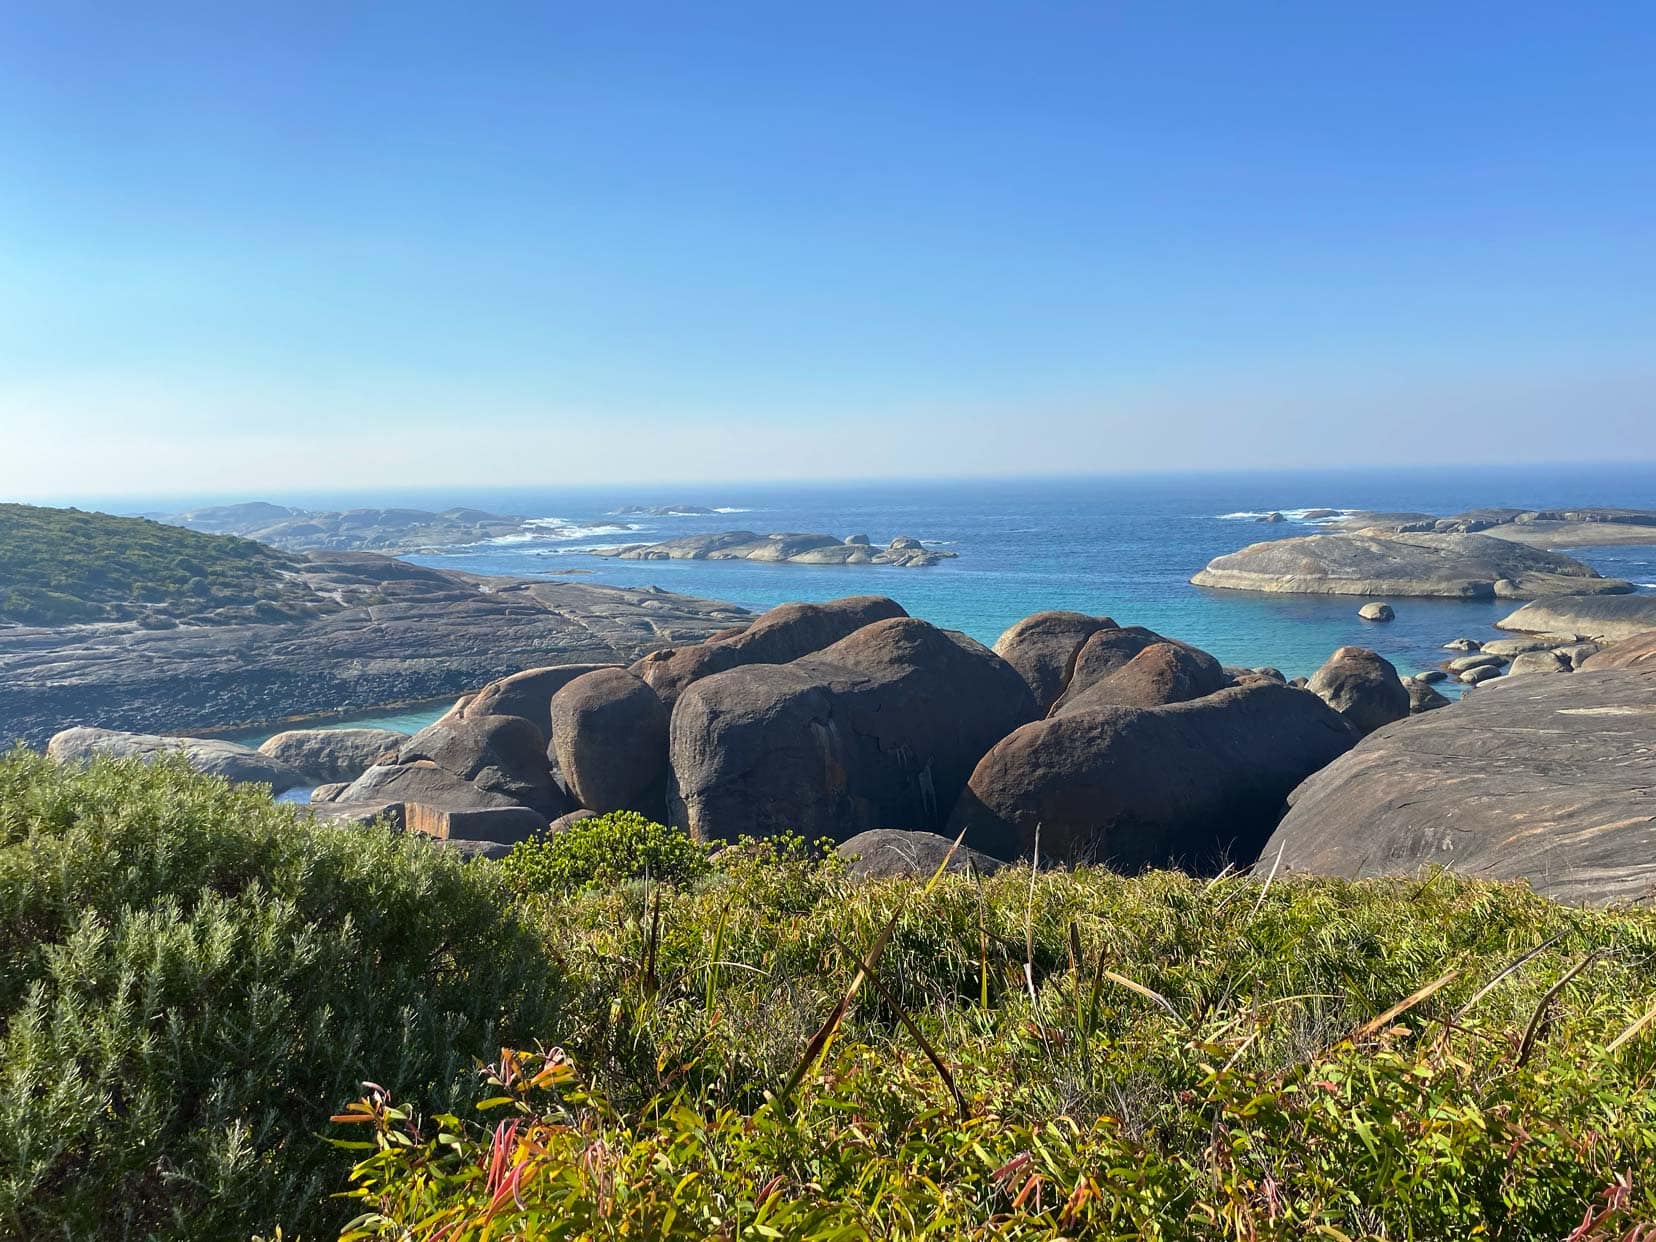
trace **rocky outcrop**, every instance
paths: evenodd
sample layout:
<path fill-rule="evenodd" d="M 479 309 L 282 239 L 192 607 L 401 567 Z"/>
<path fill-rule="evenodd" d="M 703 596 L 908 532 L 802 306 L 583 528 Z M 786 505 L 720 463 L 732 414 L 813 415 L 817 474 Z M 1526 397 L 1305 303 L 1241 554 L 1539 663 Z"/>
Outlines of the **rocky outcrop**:
<path fill-rule="evenodd" d="M 781 665 L 747 665 L 696 681 L 679 699 L 671 718 L 672 820 L 703 840 L 791 831 L 843 840 L 870 828 L 898 826 L 932 830 L 941 826 L 974 764 L 1000 738 L 1035 714 L 1029 688 L 1008 664 L 973 640 L 906 617 L 871 624 L 815 654 Z"/>
<path fill-rule="evenodd" d="M 623 669 L 603 669 L 575 678 L 555 694 L 551 704 L 553 749 L 560 774 L 574 799 L 584 808 L 600 813 L 634 809 L 661 815 L 667 774 L 668 713 L 654 691 L 637 676 Z"/>
<path fill-rule="evenodd" d="M 1230 684 L 1230 679 L 1213 658 L 1192 648 L 1170 642 L 1152 642 L 1125 663 L 1099 678 L 1072 696 L 1067 694 L 1053 714 L 1063 715 L 1109 705 L 1154 707 L 1193 700 L 1214 693 Z M 1252 679 L 1252 672 L 1243 675 Z"/>
<path fill-rule="evenodd" d="M 1035 848 L 1038 827 L 1042 858 L 1098 862 L 1129 871 L 1158 865 L 1212 866 L 1223 858 L 1250 861 L 1280 815 L 1287 794 L 1306 777 L 1348 750 L 1358 738 L 1351 725 L 1313 694 L 1263 681 L 1183 703 L 1155 708 L 1108 707 L 1052 717 L 1020 727 L 995 746 L 976 767 L 950 821 L 949 834 L 966 829 L 966 842 L 999 858 L 1026 856 Z"/>
<path fill-rule="evenodd" d="M 1395 619 L 1395 612 L 1388 604 L 1380 602 L 1370 602 L 1361 606 L 1358 613 L 1360 619 L 1381 623 L 1390 622 Z"/>
<path fill-rule="evenodd" d="M 886 829 L 875 829 L 860 833 L 839 845 L 836 852 L 845 862 L 846 872 L 858 878 L 911 877 L 929 879 L 948 857 L 947 869 L 952 872 L 975 870 L 982 875 L 992 874 L 1004 865 L 1001 861 L 962 845 L 950 856 L 953 840 L 932 832 Z"/>
<path fill-rule="evenodd" d="M 628 560 L 748 560 L 764 562 L 825 565 L 870 564 L 926 568 L 957 554 L 925 546 L 911 537 L 899 536 L 883 548 L 827 534 L 807 533 L 781 533 L 761 535 L 751 531 L 732 531 L 709 534 L 688 535 L 652 544 L 635 544 L 607 549 L 594 549 L 596 555 Z"/>
<path fill-rule="evenodd" d="M 1363 735 L 1408 715 L 1411 709 L 1410 695 L 1391 663 L 1371 650 L 1353 646 L 1338 648 L 1308 681 L 1307 688 L 1341 714 Z"/>
<path fill-rule="evenodd" d="M 1015 623 L 1000 635 L 993 650 L 1019 672 L 1031 689 L 1038 713 L 1045 715 L 1066 689 L 1080 646 L 1098 630 L 1119 628 L 1112 618 L 1069 611 L 1043 611 Z"/>
<path fill-rule="evenodd" d="M 1347 529 L 1376 528 L 1399 533 L 1477 533 L 1543 548 L 1636 544 L 1656 544 L 1656 511 L 1599 506 L 1563 509 L 1482 508 L 1443 518 L 1424 514 L 1389 515 L 1357 513 L 1345 516 L 1339 524 Z"/>
<path fill-rule="evenodd" d="M 1656 666 L 1596 670 L 1590 666 L 1569 676 L 1504 678 L 1451 708 L 1400 721 L 1373 735 L 1293 792 L 1292 808 L 1262 852 L 1261 870 L 1281 854 L 1282 869 L 1346 877 L 1413 874 L 1436 864 L 1479 879 L 1523 879 L 1544 894 L 1563 901 L 1597 903 L 1643 900 L 1656 893 L 1656 720 Z"/>
<path fill-rule="evenodd" d="M 410 738 L 407 734 L 389 730 L 369 728 L 291 730 L 276 734 L 260 745 L 258 752 L 299 771 L 311 785 L 351 781 L 389 754 L 393 754 Z"/>
<path fill-rule="evenodd" d="M 1577 595 L 1556 596 L 1528 603 L 1494 623 L 1499 629 L 1556 636 L 1562 641 L 1578 638 L 1613 642 L 1631 638 L 1656 628 L 1656 592 L 1612 597 Z"/>
<path fill-rule="evenodd" d="M 95 757 L 136 758 L 148 763 L 163 755 L 181 756 L 196 771 L 237 783 L 270 785 L 274 794 L 307 784 L 306 774 L 290 764 L 249 747 L 221 740 L 151 735 L 91 727 L 75 727 L 60 732 L 51 738 L 45 753 L 59 763 L 83 763 Z"/>
<path fill-rule="evenodd" d="M 745 629 L 713 638 L 696 646 L 657 651 L 638 661 L 629 669 L 653 688 L 669 711 L 689 685 L 711 674 L 751 664 L 783 664 L 821 650 L 874 622 L 908 615 L 894 600 L 881 596 L 854 596 L 821 603 L 785 603 L 764 613 Z"/>
<path fill-rule="evenodd" d="M 1384 533 L 1371 530 L 1347 534 L 1322 534 L 1258 543 L 1214 560 L 1191 580 L 1197 586 L 1282 593 L 1525 599 L 1567 593 L 1623 593 L 1633 590 L 1629 582 L 1603 578 L 1590 567 L 1567 556 L 1480 534 Z"/>
<path fill-rule="evenodd" d="M 652 649 L 697 642 L 749 618 L 738 608 L 651 589 L 627 590 L 581 583 L 512 582 L 426 568 L 369 553 L 311 555 L 297 571 L 313 598 L 326 598 L 335 611 L 302 622 L 188 625 L 156 630 L 125 623 L 55 628 L 0 626 L 0 745 L 19 739 L 38 746 L 64 727 L 83 723 L 145 733 L 185 733 L 454 697 L 521 670 L 556 663 L 629 664 Z"/>

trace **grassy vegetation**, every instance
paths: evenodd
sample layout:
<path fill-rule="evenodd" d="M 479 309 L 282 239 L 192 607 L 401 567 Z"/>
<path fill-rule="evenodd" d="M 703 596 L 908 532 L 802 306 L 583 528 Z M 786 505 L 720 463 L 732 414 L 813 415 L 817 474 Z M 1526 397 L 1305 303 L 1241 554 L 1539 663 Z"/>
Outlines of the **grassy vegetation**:
<path fill-rule="evenodd" d="M 725 849 L 676 884 L 598 879 L 604 828 L 593 821 L 564 871 L 452 861 L 381 831 L 313 829 L 256 797 L 175 769 L 106 764 L 79 775 L 14 755 L 0 770 L 0 1236 L 237 1237 L 283 1225 L 286 1238 L 420 1239 L 693 1238 L 1548 1238 L 1610 1242 L 1656 1224 L 1656 911 L 1574 911 L 1520 889 L 1453 879 L 1352 883 L 1069 872 L 859 882 L 796 839 Z M 611 817 L 617 840 L 682 850 L 628 817 Z"/>
<path fill-rule="evenodd" d="M 1520 889 L 1437 877 L 1426 883 L 1199 881 L 1167 873 L 1126 879 L 1097 871 L 942 878 L 929 893 L 912 880 L 857 884 L 794 849 L 780 859 L 749 850 L 693 891 L 626 889 L 530 903 L 572 986 L 566 1026 L 545 1033 L 546 1047 L 492 1065 L 482 1113 L 416 1116 L 408 1103 L 371 1092 L 351 1114 L 368 1149 L 355 1180 L 362 1213 L 347 1237 L 1153 1237 L 1615 1238 L 1656 1219 L 1656 1037 L 1636 1024 L 1655 1000 L 1656 913 L 1567 910 Z"/>
<path fill-rule="evenodd" d="M 288 620 L 315 614 L 317 602 L 305 585 L 283 575 L 297 563 L 294 557 L 246 539 L 204 534 L 140 518 L 0 503 L 0 620 L 31 625 L 54 625 L 135 619 L 161 627 L 185 621 Z"/>

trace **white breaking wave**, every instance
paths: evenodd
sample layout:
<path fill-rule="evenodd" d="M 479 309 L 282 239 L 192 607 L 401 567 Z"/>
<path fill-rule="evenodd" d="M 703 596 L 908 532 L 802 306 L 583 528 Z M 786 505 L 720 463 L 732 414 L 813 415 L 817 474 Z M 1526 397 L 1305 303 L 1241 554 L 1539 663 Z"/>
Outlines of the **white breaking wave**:
<path fill-rule="evenodd" d="M 745 507 L 739 507 L 727 506 L 725 507 L 716 507 L 713 511 L 720 514 L 747 513 L 753 511 Z"/>
<path fill-rule="evenodd" d="M 1352 511 L 1341 509 L 1330 510 L 1333 515 L 1309 519 L 1308 514 L 1330 508 L 1324 505 L 1303 508 L 1260 511 L 1241 511 L 1217 515 L 1218 520 L 1236 521 L 1255 520 L 1268 517 L 1273 512 L 1279 513 L 1288 521 L 1315 524 L 1337 520 L 1349 515 Z"/>
<path fill-rule="evenodd" d="M 524 520 L 522 525 L 525 529 L 507 535 L 497 536 L 470 546 L 506 546 L 576 539 L 588 539 L 600 535 L 630 532 L 640 529 L 628 523 L 608 522 L 589 524 L 576 523 L 561 518 L 543 517 Z"/>

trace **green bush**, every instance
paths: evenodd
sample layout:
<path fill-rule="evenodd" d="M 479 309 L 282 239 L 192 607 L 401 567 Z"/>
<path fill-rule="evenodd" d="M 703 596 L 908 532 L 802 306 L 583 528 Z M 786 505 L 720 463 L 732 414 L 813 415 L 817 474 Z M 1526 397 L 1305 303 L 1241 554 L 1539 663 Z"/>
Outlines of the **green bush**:
<path fill-rule="evenodd" d="M 681 831 L 655 822 L 636 812 L 620 811 L 580 820 L 553 836 L 538 835 L 517 845 L 499 864 L 514 890 L 522 894 L 563 893 L 594 885 L 607 886 L 645 877 L 662 883 L 685 884 L 705 876 L 710 868 L 706 850 Z"/>
<path fill-rule="evenodd" d="M 801 870 L 818 892 L 808 905 L 779 909 L 764 876 L 736 852 L 734 869 L 646 904 L 628 890 L 594 888 L 532 908 L 570 964 L 569 1001 L 554 1050 L 501 1058 L 475 1109 L 420 1118 L 400 1099 L 371 1089 L 333 1133 L 372 1145 L 352 1181 L 360 1212 L 348 1239 L 707 1238 L 1493 1239 L 1616 1242 L 1656 1223 L 1656 1021 L 1640 1027 L 1656 998 L 1656 910 L 1584 911 L 1557 906 L 1522 888 L 1452 878 L 1354 883 L 1229 876 L 1206 882 L 1163 872 L 1129 878 L 1093 871 L 946 876 L 930 891 L 912 880 L 856 882 L 828 867 Z M 805 1054 L 838 1012 L 845 1017 L 818 1056 Z M 859 964 L 872 960 L 873 981 L 857 987 Z"/>
<path fill-rule="evenodd" d="M 222 604 L 250 604 L 262 598 L 278 605 L 337 604 L 317 594 L 292 575 L 302 559 L 245 539 L 202 533 L 145 519 L 14 504 L 0 504 L 0 620 L 42 625 L 139 618 L 165 608 L 178 617 L 195 616 Z"/>
<path fill-rule="evenodd" d="M 21 750 L 0 759 L 0 1238 L 235 1239 L 275 1224 L 314 1239 L 332 1235 L 343 1216 L 330 1197 L 351 1161 L 316 1137 L 366 1078 L 435 1104 L 463 1097 L 475 1077 L 475 1058 L 494 1056 L 502 1040 L 529 1042 L 554 1029 L 557 977 L 536 934 L 517 918 L 497 874 L 386 831 L 318 827 L 256 788 L 234 788 L 169 763 L 101 762 L 73 771 Z"/>

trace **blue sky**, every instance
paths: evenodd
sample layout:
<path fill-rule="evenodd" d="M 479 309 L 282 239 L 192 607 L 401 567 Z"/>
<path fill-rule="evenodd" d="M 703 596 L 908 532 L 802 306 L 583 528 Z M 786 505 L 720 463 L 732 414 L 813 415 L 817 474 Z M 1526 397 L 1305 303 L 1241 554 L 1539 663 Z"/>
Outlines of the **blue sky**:
<path fill-rule="evenodd" d="M 1239 467 L 1656 459 L 1656 5 L 1642 4 L 857 4 L 107 5 L 57 0 L 0 12 L 0 496 L 44 496 L 311 487 L 1066 472 Z"/>

